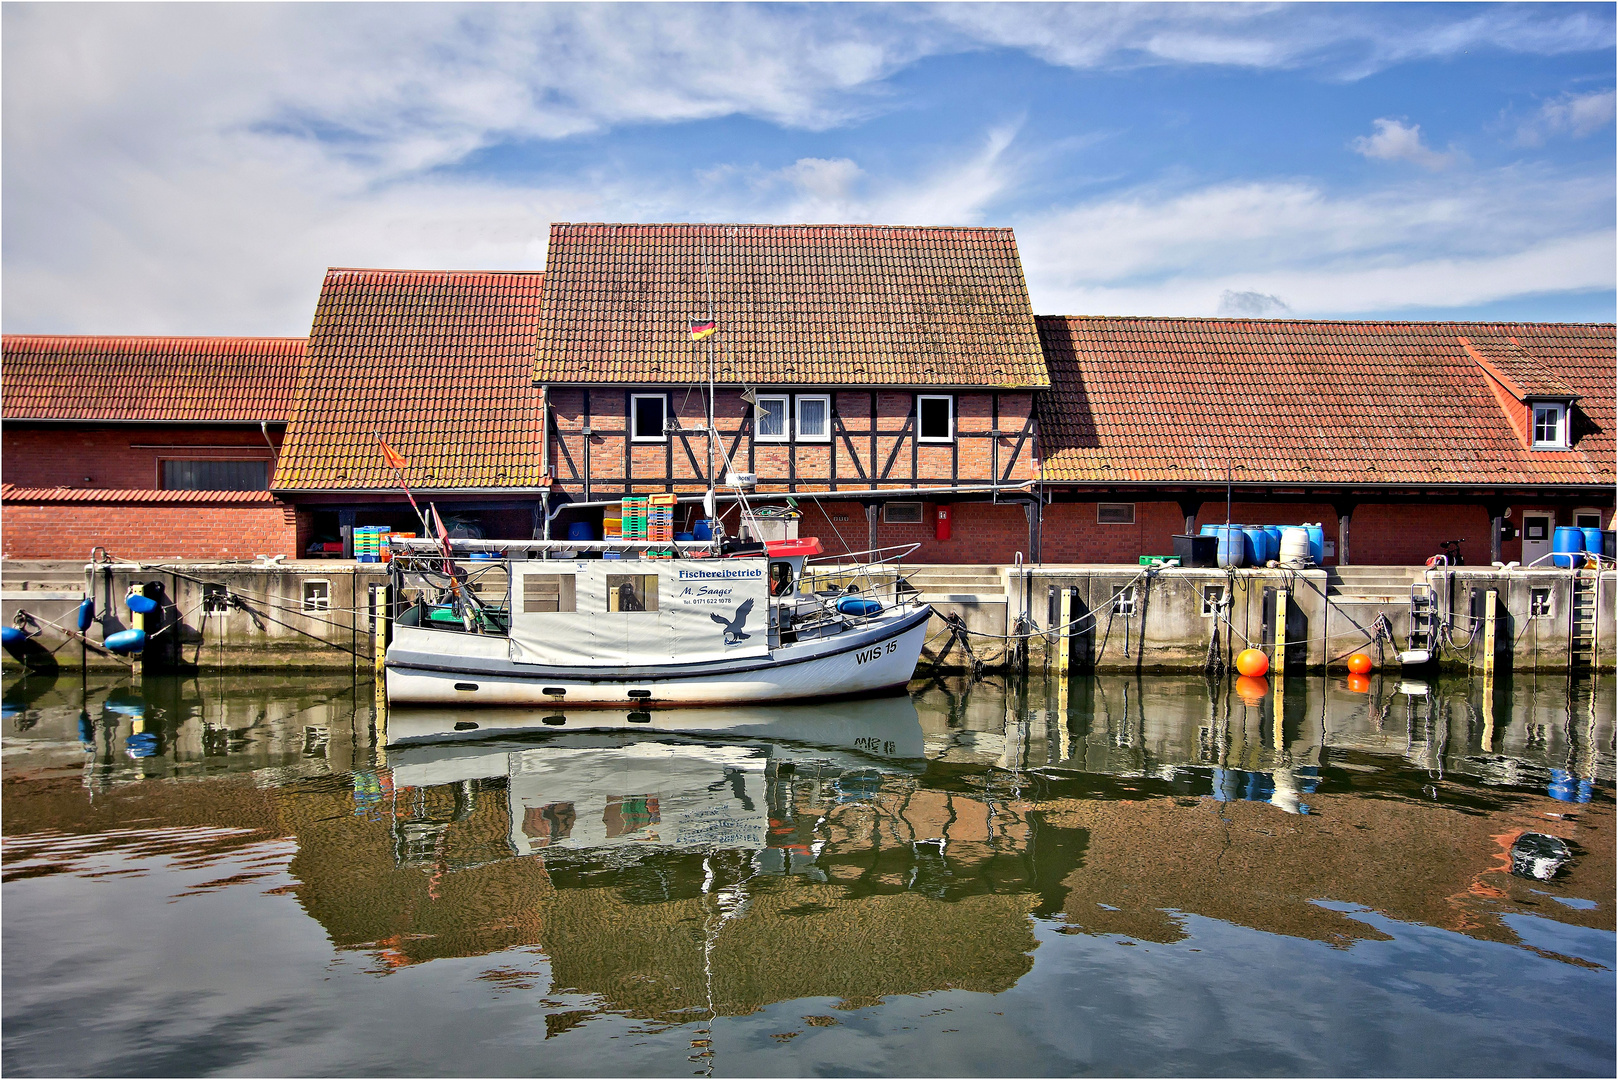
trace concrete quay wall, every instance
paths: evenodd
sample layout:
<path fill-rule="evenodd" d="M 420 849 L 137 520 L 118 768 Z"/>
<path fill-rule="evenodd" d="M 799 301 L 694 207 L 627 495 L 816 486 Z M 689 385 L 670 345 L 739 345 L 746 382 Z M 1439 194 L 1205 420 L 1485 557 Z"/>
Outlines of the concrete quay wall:
<path fill-rule="evenodd" d="M 1609 570 L 1598 577 L 1589 571 L 1464 568 L 1432 572 L 1387 568 L 1404 583 L 1382 587 L 1380 597 L 1349 593 L 1324 570 L 1166 568 L 1152 573 L 1126 565 L 997 567 L 998 587 L 973 586 L 971 591 L 921 590 L 936 609 L 921 668 L 956 671 L 978 661 L 988 671 L 1019 663 L 1016 646 L 1026 639 L 1028 664 L 1044 668 L 1057 664 L 1062 593 L 1067 591 L 1073 632 L 1065 641 L 1072 669 L 1104 671 L 1201 671 L 1213 652 L 1230 668 L 1240 649 L 1256 645 L 1275 656 L 1278 629 L 1284 627 L 1286 670 L 1341 668 L 1350 654 L 1362 650 L 1390 668 L 1409 641 L 1409 580 L 1425 580 L 1433 586 L 1435 621 L 1442 628 L 1439 661 L 1449 667 L 1483 667 L 1483 596 L 1496 591 L 1495 665 L 1525 671 L 1557 671 L 1579 666 L 1576 615 L 1581 605 L 1596 608 L 1597 664 L 1612 671 L 1618 652 L 1614 615 L 1618 576 Z M 222 670 L 371 669 L 370 589 L 385 583 L 385 566 L 341 561 L 304 561 L 272 565 L 229 563 L 66 565 L 47 581 L 26 582 L 8 566 L 0 614 L 9 626 L 20 609 L 34 616 L 40 631 L 27 648 L 54 656 L 63 667 L 79 665 L 81 647 L 55 626 L 73 627 L 80 598 L 87 592 L 96 599 L 97 617 L 87 637 L 96 643 L 132 624 L 123 599 L 131 584 L 142 584 L 161 606 L 146 622 L 151 642 L 143 661 L 152 668 L 193 667 Z M 88 651 L 88 667 L 110 670 L 128 667 L 127 661 Z M 942 616 L 956 614 L 969 633 L 970 657 Z M 15 668 L 22 656 L 8 651 L 3 663 Z M 1284 624 L 1275 614 L 1285 592 Z M 1393 641 L 1377 633 L 1380 618 Z"/>
<path fill-rule="evenodd" d="M 1013 627 L 1024 613 L 1037 635 L 1030 640 L 1029 663 L 1054 666 L 1058 657 L 1061 592 L 1068 589 L 1073 632 L 1067 643 L 1070 666 L 1080 670 L 1201 671 L 1213 651 L 1229 668 L 1243 647 L 1261 647 L 1276 660 L 1277 608 L 1285 591 L 1285 662 L 1288 670 L 1344 668 L 1348 655 L 1364 651 L 1380 666 L 1395 665 L 1410 639 L 1409 583 L 1384 588 L 1382 598 L 1340 593 L 1325 570 L 1165 568 L 1154 573 L 1118 566 L 1005 568 L 1007 619 Z M 1618 574 L 1608 570 L 1598 576 L 1592 571 L 1462 568 L 1423 573 L 1401 568 L 1389 569 L 1432 586 L 1437 663 L 1452 668 L 1484 667 L 1485 596 L 1496 592 L 1495 666 L 1534 671 L 1566 670 L 1578 664 L 1575 649 L 1577 600 L 1596 609 L 1597 664 L 1611 671 L 1615 661 L 1615 600 L 1618 596 Z"/>

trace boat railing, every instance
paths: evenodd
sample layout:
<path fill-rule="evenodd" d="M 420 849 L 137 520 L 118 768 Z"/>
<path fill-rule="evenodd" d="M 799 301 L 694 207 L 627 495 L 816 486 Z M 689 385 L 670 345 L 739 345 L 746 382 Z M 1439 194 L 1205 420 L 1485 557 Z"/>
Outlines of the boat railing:
<path fill-rule="evenodd" d="M 799 593 L 805 595 L 825 596 L 834 592 L 840 596 L 859 594 L 882 602 L 884 606 L 903 607 L 920 601 L 916 591 L 908 586 L 903 574 L 903 559 L 920 548 L 919 542 L 836 553 L 834 562 L 807 561 L 800 582 Z"/>

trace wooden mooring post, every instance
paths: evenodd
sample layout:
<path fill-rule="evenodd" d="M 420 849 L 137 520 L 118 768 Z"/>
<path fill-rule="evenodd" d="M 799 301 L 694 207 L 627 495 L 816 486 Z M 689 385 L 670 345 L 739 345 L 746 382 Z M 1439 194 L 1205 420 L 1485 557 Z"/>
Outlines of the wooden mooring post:
<path fill-rule="evenodd" d="M 377 745 L 379 749 L 387 744 L 386 728 L 388 708 L 385 669 L 390 592 L 388 583 L 372 587 L 371 596 L 371 607 L 373 642 L 374 700 L 374 711 Z"/>
<path fill-rule="evenodd" d="M 1484 605 L 1484 649 L 1483 666 L 1486 683 L 1492 681 L 1495 669 L 1496 635 L 1497 591 L 1493 589 L 1486 591 Z"/>
<path fill-rule="evenodd" d="M 1057 669 L 1059 677 L 1063 680 L 1063 692 L 1065 695 L 1065 682 L 1069 668 L 1072 636 L 1071 622 L 1072 614 L 1073 587 L 1065 587 L 1061 590 L 1059 606 L 1058 662 Z"/>
<path fill-rule="evenodd" d="M 1278 590 L 1276 594 L 1275 619 L 1275 640 L 1273 669 L 1278 680 L 1284 676 L 1285 672 L 1287 637 L 1287 612 L 1289 591 L 1283 588 Z M 1277 700 L 1279 700 L 1280 690 L 1278 681 L 1277 688 Z"/>

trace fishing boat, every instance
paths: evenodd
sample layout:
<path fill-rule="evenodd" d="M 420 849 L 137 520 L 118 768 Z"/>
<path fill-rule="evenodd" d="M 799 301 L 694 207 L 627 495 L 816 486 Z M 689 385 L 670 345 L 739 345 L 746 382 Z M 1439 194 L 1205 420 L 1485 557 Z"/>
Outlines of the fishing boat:
<path fill-rule="evenodd" d="M 898 561 L 915 546 L 857 553 L 864 561 L 815 564 L 823 552 L 818 539 L 736 543 L 721 536 L 711 541 L 485 541 L 404 539 L 396 543 L 389 566 L 395 596 L 403 598 L 384 660 L 389 703 L 639 709 L 856 697 L 898 690 L 908 684 L 919 658 L 931 609 L 904 586 Z"/>

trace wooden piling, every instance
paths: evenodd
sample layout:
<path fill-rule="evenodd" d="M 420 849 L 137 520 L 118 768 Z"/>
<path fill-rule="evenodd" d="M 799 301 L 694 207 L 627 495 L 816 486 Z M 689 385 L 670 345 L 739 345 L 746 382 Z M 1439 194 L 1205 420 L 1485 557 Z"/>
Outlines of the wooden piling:
<path fill-rule="evenodd" d="M 1491 589 L 1486 592 L 1484 607 L 1484 672 L 1486 681 L 1492 681 L 1495 668 L 1496 634 L 1497 591 Z"/>
<path fill-rule="evenodd" d="M 1071 628 L 1073 593 L 1073 587 L 1064 587 L 1060 594 L 1058 646 L 1059 652 L 1057 669 L 1059 678 L 1063 680 L 1065 695 L 1065 683 L 1069 667 L 1070 659 L 1072 632 Z"/>
<path fill-rule="evenodd" d="M 388 707 L 385 671 L 385 659 L 387 644 L 387 624 L 389 612 L 389 584 L 382 584 L 373 588 L 371 595 L 371 606 L 373 641 L 374 705 L 378 748 L 387 744 L 386 730 Z"/>
<path fill-rule="evenodd" d="M 1274 671 L 1278 680 L 1284 676 L 1285 670 L 1287 638 L 1286 631 L 1289 591 L 1285 588 L 1277 590 L 1276 597 L 1275 617 L 1276 623 L 1275 628 Z M 1280 692 L 1278 681 L 1277 688 L 1277 700 Z"/>

